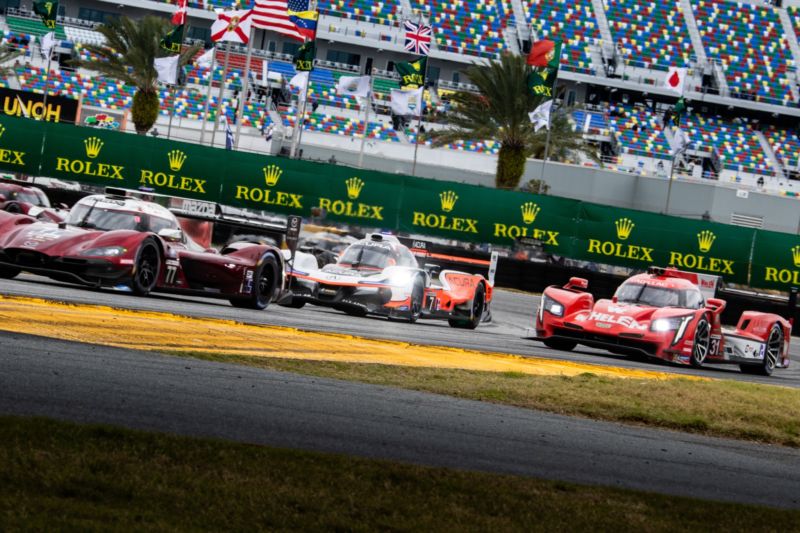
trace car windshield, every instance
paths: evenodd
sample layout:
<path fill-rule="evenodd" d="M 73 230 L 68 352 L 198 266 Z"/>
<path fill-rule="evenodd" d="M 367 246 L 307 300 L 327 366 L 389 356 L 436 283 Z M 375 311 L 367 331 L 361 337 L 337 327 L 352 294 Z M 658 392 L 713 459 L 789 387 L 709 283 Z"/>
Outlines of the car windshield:
<path fill-rule="evenodd" d="M 655 307 L 672 307 L 681 305 L 681 290 L 663 287 L 659 287 L 647 284 L 631 283 L 624 283 L 617 291 L 616 296 L 618 302 L 645 305 Z"/>
<path fill-rule="evenodd" d="M 0 194 L 6 195 L 7 199 L 31 204 L 40 207 L 50 207 L 49 201 L 42 191 L 30 190 L 21 190 L 17 191 L 5 190 L 0 189 Z"/>
<path fill-rule="evenodd" d="M 75 206 L 70 213 L 68 224 L 76 226 L 86 227 L 103 231 L 118 230 L 152 231 L 157 232 L 166 228 L 177 228 L 176 224 L 169 220 L 142 213 L 110 209 L 106 207 L 93 206 L 92 204 L 81 204 Z"/>
<path fill-rule="evenodd" d="M 392 251 L 390 246 L 382 243 L 368 242 L 353 244 L 347 249 L 339 262 L 340 265 L 356 268 L 377 269 L 381 269 L 396 264 Z"/>

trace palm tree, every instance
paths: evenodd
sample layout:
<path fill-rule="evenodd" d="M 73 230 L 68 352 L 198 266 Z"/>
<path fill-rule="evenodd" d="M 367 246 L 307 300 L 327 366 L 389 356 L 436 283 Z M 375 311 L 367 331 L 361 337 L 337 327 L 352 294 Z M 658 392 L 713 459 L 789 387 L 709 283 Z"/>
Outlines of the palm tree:
<path fill-rule="evenodd" d="M 486 65 L 472 65 L 465 73 L 479 89 L 478 93 L 463 91 L 455 93 L 451 101 L 453 106 L 448 118 L 451 127 L 430 133 L 435 147 L 460 140 L 493 140 L 500 143 L 496 175 L 496 185 L 500 188 L 516 188 L 524 171 L 526 159 L 531 156 L 543 157 L 546 131 L 535 132 L 528 115 L 542 102 L 541 98 L 533 94 L 528 87 L 528 77 L 531 71 L 523 56 L 504 53 L 499 60 L 495 60 Z M 573 151 L 586 151 L 581 136 L 572 129 L 565 114 L 553 114 L 549 159 L 564 160 Z"/>
<path fill-rule="evenodd" d="M 159 45 L 161 40 L 171 28 L 168 20 L 153 16 L 148 16 L 136 21 L 126 17 L 115 18 L 101 26 L 96 30 L 105 37 L 105 43 L 101 45 L 86 44 L 85 49 L 99 59 L 75 60 L 76 66 L 88 69 L 135 87 L 131 114 L 137 133 L 144 134 L 152 127 L 157 118 L 160 105 L 158 89 L 158 75 L 153 65 L 154 59 L 170 54 Z M 201 47 L 193 46 L 181 51 L 180 66 L 185 65 Z"/>

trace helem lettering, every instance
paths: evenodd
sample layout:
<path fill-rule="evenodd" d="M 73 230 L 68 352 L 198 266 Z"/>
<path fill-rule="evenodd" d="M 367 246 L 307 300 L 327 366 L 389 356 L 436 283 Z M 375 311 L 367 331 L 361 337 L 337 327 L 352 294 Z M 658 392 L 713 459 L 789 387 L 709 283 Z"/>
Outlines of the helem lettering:
<path fill-rule="evenodd" d="M 494 236 L 506 238 L 514 240 L 521 237 L 531 237 L 541 241 L 545 244 L 559 246 L 557 239 L 559 232 L 544 230 L 522 226 L 509 225 L 498 223 L 494 223 Z"/>
<path fill-rule="evenodd" d="M 0 162 L 5 163 L 22 166 L 25 164 L 23 159 L 26 153 L 5 149 L 0 149 Z"/>
<path fill-rule="evenodd" d="M 66 172 L 65 173 L 99 177 L 103 178 L 123 180 L 122 172 L 124 168 L 123 166 L 113 165 L 88 161 L 74 160 L 70 160 L 66 158 L 56 157 L 56 171 Z"/>
<path fill-rule="evenodd" d="M 654 249 L 641 246 L 629 245 L 607 241 L 603 242 L 590 238 L 589 243 L 588 252 L 597 254 L 653 263 L 652 253 Z"/>
<path fill-rule="evenodd" d="M 300 209 L 303 207 L 301 203 L 302 195 L 298 194 L 275 191 L 268 189 L 249 188 L 249 187 L 237 185 L 235 198 L 238 200 L 246 200 L 251 202 L 295 208 Z"/>
<path fill-rule="evenodd" d="M 194 192 L 206 194 L 205 187 L 206 180 L 200 180 L 195 178 L 171 175 L 159 172 L 155 172 L 148 170 L 141 170 L 140 183 L 184 191 Z"/>
<path fill-rule="evenodd" d="M 354 203 L 349 201 L 333 200 L 326 198 L 320 198 L 319 207 L 330 213 L 339 216 L 344 216 L 356 218 L 361 218 L 379 220 L 383 221 L 382 211 L 384 206 L 375 206 L 359 203 Z"/>
<path fill-rule="evenodd" d="M 426 228 L 448 230 L 470 233 L 478 233 L 477 225 L 478 221 L 474 219 L 451 217 L 445 215 L 431 214 L 427 214 L 414 211 L 412 224 L 418 226 Z"/>
<path fill-rule="evenodd" d="M 787 269 L 779 269 L 772 267 L 766 267 L 765 281 L 769 281 L 786 284 L 800 285 L 800 271 L 795 271 Z"/>
<path fill-rule="evenodd" d="M 672 251 L 670 254 L 669 264 L 676 267 L 724 274 L 734 275 L 733 267 L 734 261 L 725 259 L 711 258 L 689 254 L 684 254 Z"/>

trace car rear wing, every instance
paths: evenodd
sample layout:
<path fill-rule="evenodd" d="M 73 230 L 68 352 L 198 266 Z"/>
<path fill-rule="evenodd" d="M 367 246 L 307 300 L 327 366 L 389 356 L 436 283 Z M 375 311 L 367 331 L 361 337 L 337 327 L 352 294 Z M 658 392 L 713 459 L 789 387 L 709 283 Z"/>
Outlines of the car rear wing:
<path fill-rule="evenodd" d="M 648 273 L 654 275 L 684 279 L 688 280 L 697 286 L 705 299 L 714 298 L 717 290 L 720 285 L 721 277 L 714 275 L 683 271 L 677 269 L 673 267 L 660 267 L 652 266 L 648 268 Z"/>
<path fill-rule="evenodd" d="M 482 274 L 492 286 L 494 285 L 499 255 L 497 251 L 487 252 L 468 250 L 457 247 L 437 244 L 417 239 L 399 239 L 417 258 L 419 263 L 427 270 L 432 270 L 433 268 L 459 270 L 474 274 Z"/>

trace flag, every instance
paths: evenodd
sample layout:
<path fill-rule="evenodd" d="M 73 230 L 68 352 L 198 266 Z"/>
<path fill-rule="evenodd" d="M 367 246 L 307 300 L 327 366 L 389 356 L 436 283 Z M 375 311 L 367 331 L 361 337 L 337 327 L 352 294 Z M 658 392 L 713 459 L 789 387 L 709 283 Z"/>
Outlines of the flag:
<path fill-rule="evenodd" d="M 405 33 L 405 49 L 414 54 L 428 56 L 431 43 L 432 30 L 431 26 L 420 23 L 419 24 L 409 21 L 404 21 Z"/>
<path fill-rule="evenodd" d="M 534 66 L 528 79 L 529 90 L 535 95 L 544 98 L 549 99 L 553 98 L 553 90 L 557 77 L 560 64 L 560 60 L 563 42 L 559 41 L 553 41 L 553 49 L 545 52 L 540 56 L 537 55 L 535 59 L 541 65 L 543 61 L 544 66 Z M 539 46 L 540 40 L 532 46 L 532 51 L 536 49 L 545 50 L 545 46 Z M 527 61 L 531 61 L 530 54 Z"/>
<path fill-rule="evenodd" d="M 256 0 L 252 10 L 253 26 L 262 29 L 271 30 L 286 36 L 297 40 L 304 41 L 305 39 L 296 26 L 289 18 L 287 0 Z"/>
<path fill-rule="evenodd" d="M 211 40 L 215 42 L 233 42 L 243 44 L 247 44 L 251 33 L 252 17 L 252 11 L 248 10 L 217 11 L 217 20 L 212 24 L 211 31 Z"/>
<path fill-rule="evenodd" d="M 196 65 L 202 68 L 210 69 L 212 64 L 214 55 L 216 51 L 214 47 L 212 47 L 196 59 L 195 62 Z"/>
<path fill-rule="evenodd" d="M 545 39 L 534 42 L 527 58 L 527 64 L 536 67 L 548 67 L 555 56 L 556 52 L 556 42 L 548 39 Z"/>
<path fill-rule="evenodd" d="M 187 4 L 188 0 L 178 0 L 177 5 L 177 11 L 173 15 L 171 19 L 171 24 L 178 26 L 185 24 L 186 20 L 187 8 Z"/>
<path fill-rule="evenodd" d="M 298 48 L 294 56 L 294 60 L 295 70 L 301 72 L 310 71 L 312 70 L 316 53 L 316 46 L 315 41 L 311 40 L 306 42 Z"/>
<path fill-rule="evenodd" d="M 178 80 L 178 64 L 180 56 L 177 55 L 154 59 L 154 67 L 158 75 L 158 81 L 167 84 L 176 84 Z"/>
<path fill-rule="evenodd" d="M 423 88 L 419 88 L 405 91 L 404 90 L 394 89 L 391 90 L 391 102 L 390 106 L 393 114 L 403 116 L 407 115 L 420 116 L 422 111 L 422 98 Z"/>
<path fill-rule="evenodd" d="M 395 64 L 396 71 L 400 76 L 400 85 L 403 90 L 409 88 L 414 89 L 424 86 L 426 73 L 427 61 L 427 55 L 413 62 L 399 62 Z"/>
<path fill-rule="evenodd" d="M 686 110 L 686 106 L 685 101 L 682 96 L 676 103 L 672 110 L 672 120 L 675 125 L 678 126 L 680 125 L 681 117 L 685 114 Z"/>
<path fill-rule="evenodd" d="M 543 126 L 549 130 L 550 126 L 550 115 L 554 99 L 548 99 L 537 107 L 536 109 L 529 114 L 529 118 L 534 125 L 534 129 L 537 133 Z"/>
<path fill-rule="evenodd" d="M 184 29 L 184 25 L 174 27 L 168 34 L 161 39 L 160 44 L 161 48 L 172 53 L 181 53 L 182 40 Z"/>
<path fill-rule="evenodd" d="M 33 9 L 34 13 L 40 16 L 44 25 L 50 29 L 55 29 L 58 10 L 58 0 L 35 0 L 33 3 Z"/>
<path fill-rule="evenodd" d="M 673 147 L 671 151 L 671 154 L 673 157 L 683 153 L 688 146 L 688 140 L 683 130 L 678 127 L 674 132 L 673 143 Z"/>
<path fill-rule="evenodd" d="M 344 95 L 363 98 L 368 96 L 370 91 L 370 76 L 362 76 L 358 77 L 350 76 L 341 76 L 338 81 L 336 87 L 336 93 L 339 95 Z"/>
<path fill-rule="evenodd" d="M 298 32 L 306 39 L 313 40 L 316 38 L 317 22 L 319 15 L 317 11 L 310 9 L 310 0 L 288 0 L 287 8 L 287 12 L 289 19 L 295 26 Z"/>
<path fill-rule="evenodd" d="M 235 138 L 234 140 L 234 135 L 230 127 L 230 124 L 226 117 L 226 133 L 225 131 L 226 139 L 226 150 L 232 150 L 234 146 Z"/>
<path fill-rule="evenodd" d="M 665 87 L 683 96 L 686 76 L 687 72 L 687 68 L 670 67 L 664 82 Z"/>
<path fill-rule="evenodd" d="M 55 36 L 55 32 L 49 32 L 42 37 L 41 48 L 41 52 L 43 57 L 47 59 L 51 57 L 51 53 L 57 42 Z"/>
<path fill-rule="evenodd" d="M 300 102 L 304 101 L 306 97 L 310 71 L 304 71 L 303 72 L 299 72 L 292 77 L 289 83 L 292 87 L 297 87 L 299 91 L 298 101 Z"/>

